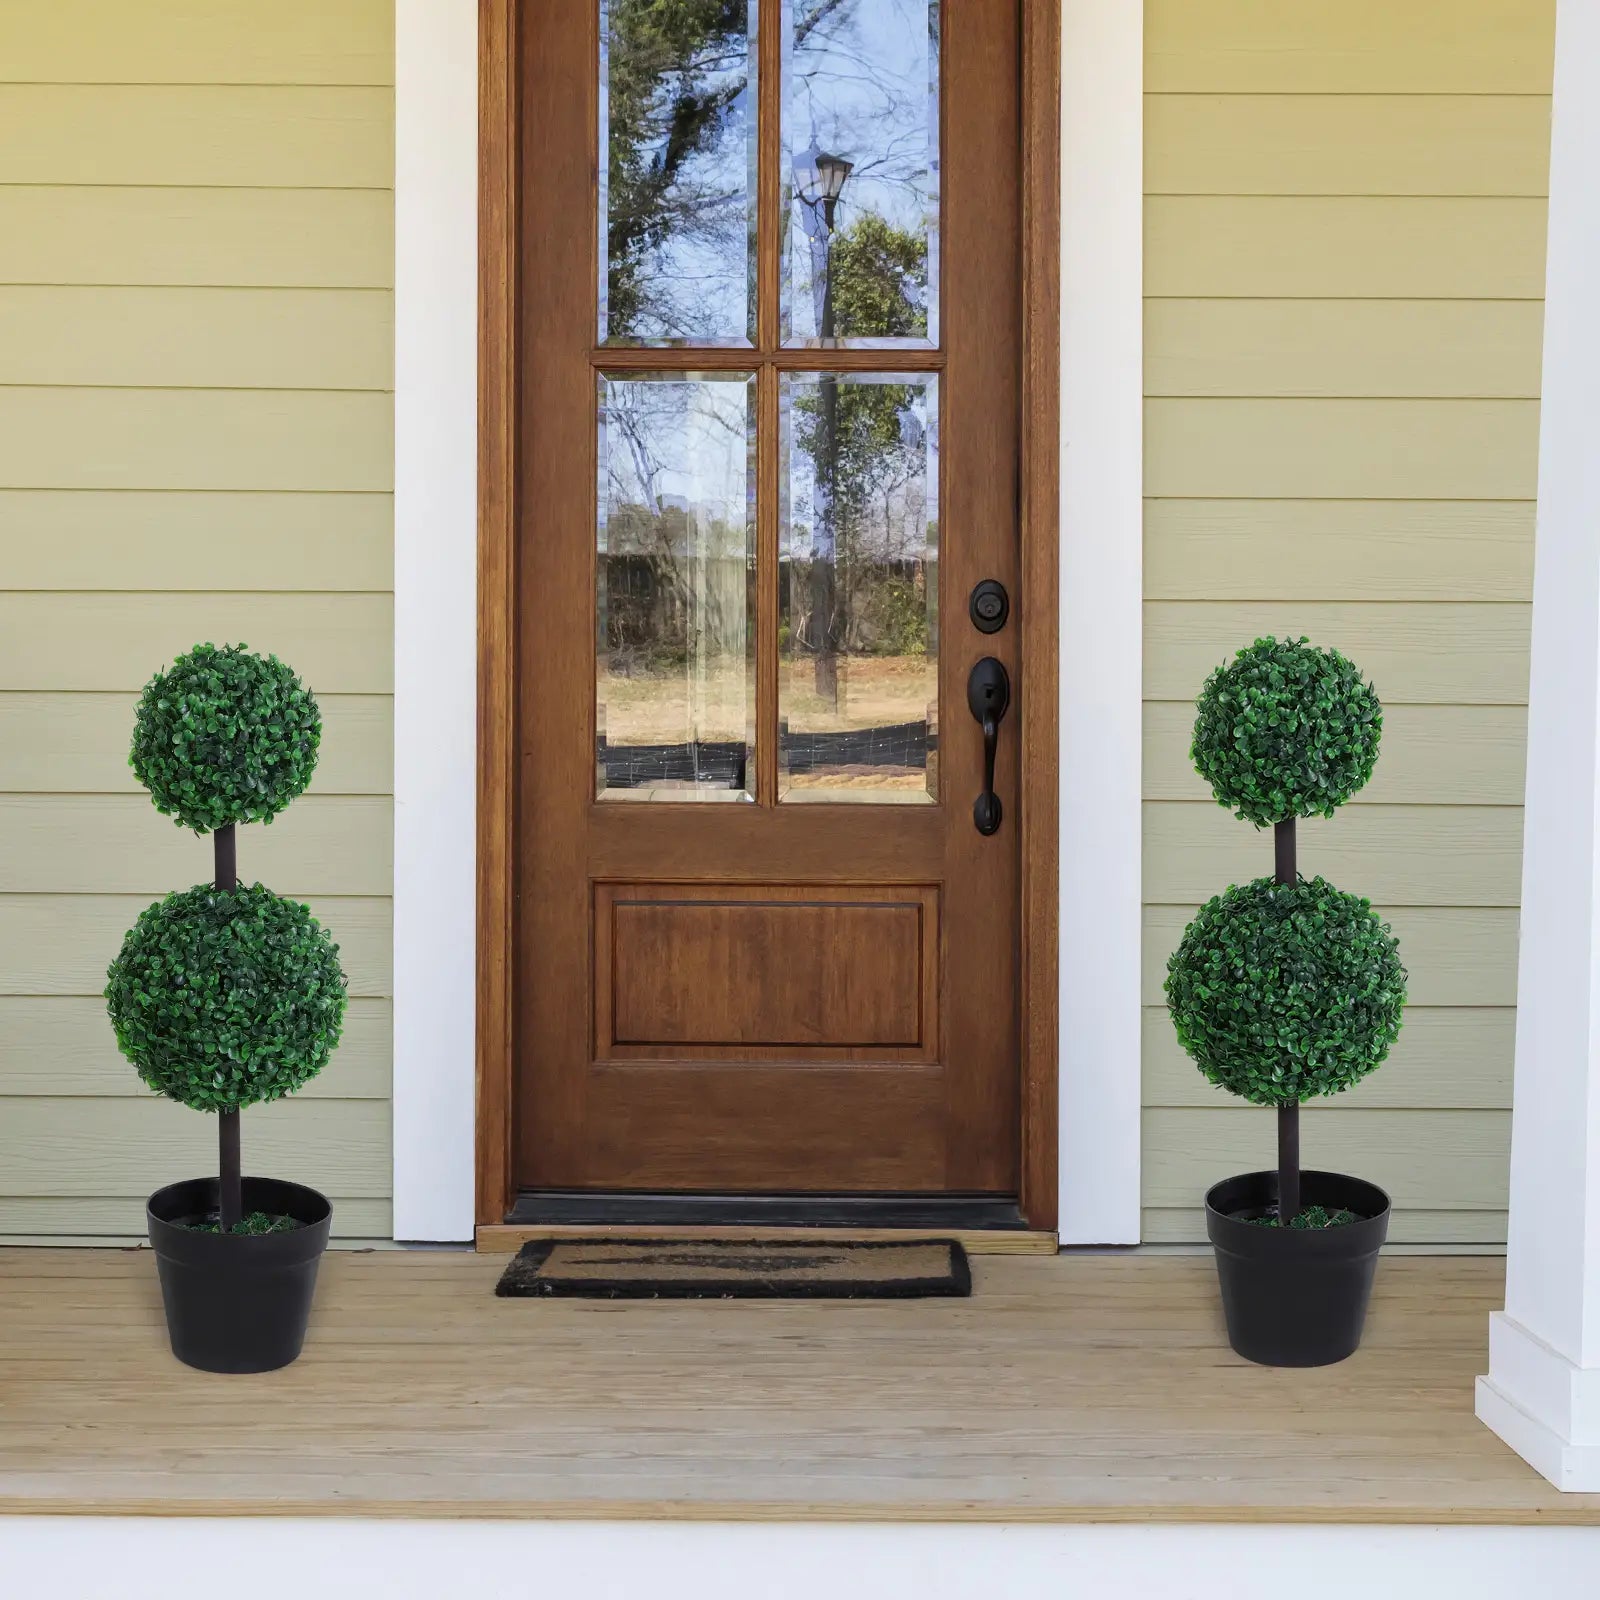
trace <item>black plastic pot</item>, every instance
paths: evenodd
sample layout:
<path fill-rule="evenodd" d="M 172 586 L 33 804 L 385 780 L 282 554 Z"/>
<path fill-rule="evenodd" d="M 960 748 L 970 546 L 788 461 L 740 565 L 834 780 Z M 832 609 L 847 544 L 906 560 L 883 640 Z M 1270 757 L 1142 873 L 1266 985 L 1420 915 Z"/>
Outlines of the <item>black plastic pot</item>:
<path fill-rule="evenodd" d="M 172 1351 L 179 1360 L 201 1370 L 224 1373 L 250 1373 L 274 1370 L 292 1363 L 301 1352 L 313 1298 L 318 1265 L 330 1235 L 331 1205 L 323 1195 L 305 1186 L 275 1179 L 243 1177 L 243 1211 L 291 1217 L 302 1225 L 293 1231 L 253 1236 L 199 1232 L 186 1225 L 216 1220 L 220 1185 L 215 1177 L 178 1182 L 153 1193 L 147 1204 L 148 1235 L 156 1256 Z"/>
<path fill-rule="evenodd" d="M 1275 1170 L 1238 1175 L 1213 1186 L 1206 1195 L 1207 1232 L 1214 1247 L 1229 1340 L 1236 1353 L 1256 1363 L 1282 1367 L 1322 1366 L 1346 1359 L 1359 1346 L 1381 1246 L 1385 1239 L 1391 1210 L 1388 1196 L 1374 1184 L 1338 1173 L 1302 1171 L 1302 1205 L 1349 1209 L 1359 1221 L 1317 1231 L 1260 1226 L 1250 1220 L 1276 1210 L 1279 1178 Z"/>

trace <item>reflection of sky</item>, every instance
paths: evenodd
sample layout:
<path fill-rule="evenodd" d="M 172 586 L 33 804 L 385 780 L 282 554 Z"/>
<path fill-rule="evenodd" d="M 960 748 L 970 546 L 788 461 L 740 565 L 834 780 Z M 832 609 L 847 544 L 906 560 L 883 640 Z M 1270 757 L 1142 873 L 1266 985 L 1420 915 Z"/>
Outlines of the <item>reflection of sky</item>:
<path fill-rule="evenodd" d="M 682 163 L 668 205 L 677 213 L 651 252 L 645 270 L 649 286 L 644 313 L 631 328 L 611 330 L 616 336 L 643 339 L 689 339 L 722 343 L 742 342 L 748 332 L 753 168 L 756 119 L 752 94 L 755 50 L 751 40 L 712 38 L 705 65 L 688 86 L 698 95 L 744 85 L 724 115 L 717 137 Z M 651 162 L 665 154 L 674 99 L 686 85 L 675 77 L 659 83 L 651 121 L 661 135 L 652 145 L 642 145 L 639 153 Z M 625 42 L 610 39 L 609 25 L 601 32 L 605 48 L 626 49 Z M 605 291 L 606 236 L 601 228 L 602 297 Z M 605 104 L 602 92 L 601 149 L 606 148 Z M 602 61 L 603 92 L 607 65 Z"/>
<path fill-rule="evenodd" d="M 935 46 L 936 0 L 781 0 L 780 24 L 785 44 L 783 181 L 791 182 L 795 154 L 813 148 L 844 156 L 855 164 L 839 204 L 838 228 L 868 211 L 930 239 L 930 281 L 936 285 L 937 125 Z M 632 328 L 610 330 L 616 337 L 740 343 L 748 337 L 753 273 L 750 250 L 755 143 L 754 48 L 744 40 L 714 40 L 690 86 L 698 94 L 744 84 L 713 142 L 683 163 L 644 270 L 647 287 L 643 312 Z M 811 257 L 797 200 L 792 208 L 786 293 L 797 336 L 816 334 Z M 663 154 L 674 96 L 685 86 L 675 78 L 661 82 L 651 121 L 659 137 L 640 153 L 653 161 Z M 821 18 L 797 45 L 793 35 L 820 13 Z M 627 48 L 609 35 L 602 32 L 608 50 Z"/>
<path fill-rule="evenodd" d="M 791 182 L 795 155 L 812 149 L 842 156 L 854 163 L 839 203 L 836 227 L 843 230 L 861 213 L 875 213 L 901 229 L 931 236 L 937 197 L 937 126 L 935 42 L 936 7 L 927 0 L 847 0 L 830 10 L 828 0 L 785 0 L 784 177 Z M 816 333 L 811 251 L 807 247 L 800 200 L 794 199 L 789 242 L 789 307 L 795 335 L 812 338 Z M 824 15 L 799 43 L 794 43 L 795 29 L 820 12 Z"/>
<path fill-rule="evenodd" d="M 748 380 L 694 379 L 606 380 L 600 458 L 600 496 L 603 509 L 639 504 L 656 513 L 674 506 L 689 512 L 691 535 L 704 540 L 719 523 L 741 544 L 745 535 L 748 509 Z M 607 548 L 603 510 L 599 549 Z"/>

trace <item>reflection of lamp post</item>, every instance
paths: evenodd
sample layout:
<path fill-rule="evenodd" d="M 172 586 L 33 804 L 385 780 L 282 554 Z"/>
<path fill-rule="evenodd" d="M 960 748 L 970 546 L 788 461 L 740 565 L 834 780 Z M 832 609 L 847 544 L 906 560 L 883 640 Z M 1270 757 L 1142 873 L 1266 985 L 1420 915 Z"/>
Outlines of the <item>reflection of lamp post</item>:
<path fill-rule="evenodd" d="M 816 518 L 811 575 L 813 644 L 815 652 L 815 688 L 823 703 L 837 707 L 837 664 L 834 635 L 835 628 L 837 548 L 833 518 L 837 469 L 837 375 L 825 372 L 820 378 Z M 795 159 L 796 190 L 805 208 L 805 225 L 812 252 L 813 290 L 819 341 L 828 345 L 835 338 L 831 253 L 838 201 L 854 164 L 842 156 L 819 151 L 814 146 Z"/>

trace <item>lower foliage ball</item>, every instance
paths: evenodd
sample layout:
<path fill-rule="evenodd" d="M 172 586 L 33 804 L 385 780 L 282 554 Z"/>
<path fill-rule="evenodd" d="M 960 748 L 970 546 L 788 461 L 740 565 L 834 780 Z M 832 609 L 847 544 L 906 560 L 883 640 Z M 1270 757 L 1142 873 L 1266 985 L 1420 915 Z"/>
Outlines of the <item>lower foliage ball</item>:
<path fill-rule="evenodd" d="M 1165 987 L 1169 1009 L 1179 1040 L 1209 1080 L 1255 1104 L 1283 1105 L 1344 1090 L 1381 1064 L 1399 1033 L 1407 979 L 1394 936 L 1365 899 L 1341 891 L 1319 878 L 1285 885 L 1267 878 L 1230 888 L 1201 908 L 1169 961 Z"/>
<path fill-rule="evenodd" d="M 196 1110 L 232 1110 L 291 1094 L 322 1069 L 340 1038 L 347 988 L 336 945 L 306 907 L 256 884 L 224 892 L 206 884 L 172 894 L 144 910 L 109 970 L 106 999 L 121 1050 L 151 1088 Z"/>

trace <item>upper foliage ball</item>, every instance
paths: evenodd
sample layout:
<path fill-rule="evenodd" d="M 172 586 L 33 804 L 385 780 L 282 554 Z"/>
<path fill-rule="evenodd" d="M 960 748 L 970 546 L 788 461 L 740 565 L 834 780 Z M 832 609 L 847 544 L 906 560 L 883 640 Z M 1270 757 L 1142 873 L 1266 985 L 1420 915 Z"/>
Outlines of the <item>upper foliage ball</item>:
<path fill-rule="evenodd" d="M 321 736 L 321 717 L 316 701 L 294 673 L 275 657 L 255 655 L 242 646 L 199 644 L 147 684 L 138 705 L 130 765 L 160 811 L 199 833 L 257 820 L 269 822 L 307 788 L 314 770 Z"/>
<path fill-rule="evenodd" d="M 1329 815 L 1369 780 L 1377 757 L 1382 725 L 1381 707 L 1375 691 L 1348 659 L 1334 649 L 1318 649 L 1303 639 L 1278 641 L 1270 637 L 1256 641 L 1210 675 L 1198 700 L 1191 756 L 1218 800 L 1258 826 L 1269 826 L 1293 816 Z"/>
<path fill-rule="evenodd" d="M 233 1110 L 292 1093 L 323 1068 L 340 1039 L 347 990 L 336 945 L 304 905 L 283 899 L 258 884 L 223 892 L 205 884 L 172 894 L 144 910 L 110 968 L 105 995 L 120 1047 L 150 1088 L 199 1111 Z"/>
<path fill-rule="evenodd" d="M 1395 938 L 1364 898 L 1342 892 L 1320 878 L 1285 885 L 1268 878 L 1228 889 L 1202 907 L 1170 959 L 1165 987 L 1169 1011 L 1180 1042 L 1209 1080 L 1254 1103 L 1278 1106 L 1344 1090 L 1382 1063 L 1399 1032 L 1407 981 Z"/>

